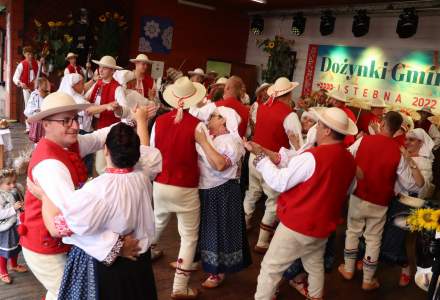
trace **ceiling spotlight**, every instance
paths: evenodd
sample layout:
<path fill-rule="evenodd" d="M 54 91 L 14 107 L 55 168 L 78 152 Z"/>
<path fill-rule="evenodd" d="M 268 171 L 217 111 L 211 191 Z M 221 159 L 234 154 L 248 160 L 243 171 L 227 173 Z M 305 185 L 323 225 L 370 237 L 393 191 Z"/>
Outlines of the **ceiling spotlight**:
<path fill-rule="evenodd" d="M 407 38 L 411 37 L 416 33 L 418 25 L 418 16 L 417 16 L 415 8 L 405 8 L 403 12 L 399 17 L 399 19 L 397 25 L 396 33 L 398 34 L 400 38 Z"/>
<path fill-rule="evenodd" d="M 306 19 L 301 11 L 293 17 L 292 27 L 291 29 L 292 33 L 298 36 L 302 35 L 303 34 L 305 29 Z"/>
<path fill-rule="evenodd" d="M 328 10 L 323 12 L 321 16 L 320 31 L 323 36 L 329 35 L 334 32 L 335 22 L 336 18 L 333 16 L 332 11 Z"/>
<path fill-rule="evenodd" d="M 366 15 L 368 14 L 366 10 L 359 10 L 353 19 L 352 32 L 355 37 L 359 37 L 363 36 L 367 34 L 369 30 L 370 21 L 370 17 Z"/>
<path fill-rule="evenodd" d="M 251 30 L 254 35 L 259 35 L 263 32 L 264 28 L 264 19 L 260 16 L 254 16 L 251 22 Z"/>

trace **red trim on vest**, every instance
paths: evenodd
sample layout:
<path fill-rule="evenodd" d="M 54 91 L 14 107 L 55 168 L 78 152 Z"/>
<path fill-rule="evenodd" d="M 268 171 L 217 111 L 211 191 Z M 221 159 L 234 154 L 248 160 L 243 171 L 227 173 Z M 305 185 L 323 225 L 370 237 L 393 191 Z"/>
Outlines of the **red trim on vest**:
<path fill-rule="evenodd" d="M 22 215 L 23 226 L 21 231 L 20 244 L 24 247 L 32 251 L 43 254 L 55 254 L 67 252 L 71 247 L 63 244 L 60 238 L 53 238 L 47 230 L 44 224 L 41 211 L 41 201 L 34 197 L 30 192 L 26 191 L 25 198 L 25 211 Z M 55 143 L 43 137 L 39 142 L 35 150 L 32 155 L 28 170 L 28 177 L 33 181 L 32 171 L 35 166 L 42 161 L 48 159 L 56 159 L 65 165 L 68 169 L 75 187 L 78 188 L 84 183 L 87 178 L 87 171 L 85 166 L 79 156 L 79 147 L 77 143 L 69 151 L 64 149 Z"/>
<path fill-rule="evenodd" d="M 81 68 L 77 65 L 78 66 L 73 66 L 72 64 L 68 64 L 67 67 L 68 70 L 70 74 L 77 73 L 81 75 L 83 75 Z"/>
<path fill-rule="evenodd" d="M 356 165 L 353 157 L 346 149 L 341 142 L 337 144 L 319 146 L 308 150 L 313 156 L 315 160 L 315 170 L 312 176 L 307 180 L 297 185 L 279 196 L 277 204 L 277 214 L 281 222 L 287 227 L 304 235 L 319 238 L 325 238 L 335 231 L 337 226 L 340 222 L 344 204 L 345 204 L 348 198 L 348 191 L 354 179 L 355 175 Z"/>
<path fill-rule="evenodd" d="M 397 176 L 396 172 L 401 158 L 401 154 L 398 143 L 391 138 L 379 134 L 375 135 L 364 136 L 357 151 L 355 159 L 358 166 L 362 171 L 364 176 L 363 179 L 357 181 L 357 187 L 354 194 L 360 198 L 371 203 L 383 206 L 388 206 L 389 202 L 394 195 L 394 187 Z"/>
<path fill-rule="evenodd" d="M 34 59 L 33 58 L 30 65 L 26 59 L 21 62 L 21 63 L 23 67 L 23 70 L 20 77 L 20 82 L 24 83 L 25 84 L 32 90 L 34 89 L 34 82 L 36 78 L 38 71 L 38 62 Z M 32 69 L 34 72 L 34 79 L 31 83 L 30 80 L 30 67 L 32 64 Z"/>
<path fill-rule="evenodd" d="M 284 122 L 287 116 L 292 113 L 292 109 L 285 103 L 275 100 L 272 105 L 259 105 L 257 111 L 257 119 L 253 141 L 272 151 L 277 152 L 279 151 L 281 147 L 290 148 L 289 140 L 284 127 Z"/>
<path fill-rule="evenodd" d="M 155 145 L 160 151 L 162 155 L 162 172 L 156 177 L 155 181 L 164 184 L 182 187 L 193 188 L 198 188 L 199 178 L 198 156 L 195 145 L 195 130 L 200 121 L 191 115 L 187 111 L 183 111 L 183 117 L 181 122 L 177 124 L 174 123 L 174 119 L 178 110 L 174 110 L 158 117 L 156 121 L 155 130 Z"/>
<path fill-rule="evenodd" d="M 95 103 L 99 88 L 101 91 L 101 96 L 100 105 L 111 103 L 116 101 L 115 94 L 116 89 L 120 86 L 118 82 L 113 79 L 108 83 L 104 83 L 102 79 L 98 80 L 93 89 L 91 96 L 91 103 Z M 97 123 L 97 129 L 105 128 L 111 125 L 120 121 L 120 119 L 115 116 L 113 111 L 105 111 L 101 113 Z"/>
<path fill-rule="evenodd" d="M 217 107 L 222 106 L 228 107 L 233 109 L 240 115 L 241 119 L 238 129 L 240 136 L 243 137 L 245 136 L 249 117 L 249 108 L 242 103 L 241 101 L 234 97 L 230 97 L 216 102 L 215 103 Z"/>

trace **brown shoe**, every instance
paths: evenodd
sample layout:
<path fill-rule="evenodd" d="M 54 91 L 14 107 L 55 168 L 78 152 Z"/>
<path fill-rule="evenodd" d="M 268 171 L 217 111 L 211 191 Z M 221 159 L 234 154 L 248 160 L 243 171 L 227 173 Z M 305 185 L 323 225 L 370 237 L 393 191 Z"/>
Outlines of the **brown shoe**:
<path fill-rule="evenodd" d="M 371 282 L 365 282 L 365 280 L 362 284 L 362 289 L 366 291 L 372 291 L 377 289 L 381 286 L 380 285 L 377 278 L 373 278 Z"/>
<path fill-rule="evenodd" d="M 202 287 L 209 289 L 217 288 L 224 280 L 225 279 L 225 275 L 224 274 L 220 274 L 216 275 L 211 274 L 202 284 Z"/>
<path fill-rule="evenodd" d="M 260 254 L 264 255 L 267 252 L 268 248 L 262 247 L 260 247 L 256 245 L 254 248 L 254 252 Z"/>
<path fill-rule="evenodd" d="M 353 272 L 347 272 L 345 269 L 345 264 L 341 264 L 340 266 L 339 264 L 338 270 L 340 274 L 341 274 L 343 278 L 347 280 L 351 280 L 353 278 L 354 274 Z"/>
<path fill-rule="evenodd" d="M 182 300 L 197 299 L 199 294 L 199 291 L 196 289 L 191 288 L 187 288 L 186 291 L 180 291 L 174 292 L 171 294 L 171 298 L 175 300 Z"/>
<path fill-rule="evenodd" d="M 10 270 L 18 273 L 23 273 L 28 272 L 28 268 L 27 270 L 26 266 L 22 265 L 18 265 L 15 267 L 10 267 Z"/>

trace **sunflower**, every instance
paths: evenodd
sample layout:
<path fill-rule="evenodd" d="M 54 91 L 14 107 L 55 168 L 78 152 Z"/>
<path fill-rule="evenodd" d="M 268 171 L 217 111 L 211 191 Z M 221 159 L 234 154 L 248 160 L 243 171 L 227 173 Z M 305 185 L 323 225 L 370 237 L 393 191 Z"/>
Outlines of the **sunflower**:
<path fill-rule="evenodd" d="M 432 209 L 419 209 L 416 214 L 417 214 L 417 217 L 419 224 L 420 227 L 426 230 L 434 230 L 437 228 L 438 224 L 439 214 Z"/>
<path fill-rule="evenodd" d="M 99 18 L 100 23 L 101 22 L 105 22 L 106 20 L 106 19 L 105 15 L 101 15 Z"/>
<path fill-rule="evenodd" d="M 66 42 L 71 43 L 73 41 L 73 37 L 68 34 L 65 34 L 64 37 L 66 41 Z"/>
<path fill-rule="evenodd" d="M 48 24 L 49 27 L 55 27 L 56 25 L 56 23 L 52 21 L 49 21 Z"/>
<path fill-rule="evenodd" d="M 64 26 L 64 23 L 62 21 L 58 21 L 57 23 L 56 21 L 56 27 L 60 27 Z"/>
<path fill-rule="evenodd" d="M 275 47 L 275 43 L 273 42 L 269 42 L 268 44 L 268 48 L 273 49 Z"/>

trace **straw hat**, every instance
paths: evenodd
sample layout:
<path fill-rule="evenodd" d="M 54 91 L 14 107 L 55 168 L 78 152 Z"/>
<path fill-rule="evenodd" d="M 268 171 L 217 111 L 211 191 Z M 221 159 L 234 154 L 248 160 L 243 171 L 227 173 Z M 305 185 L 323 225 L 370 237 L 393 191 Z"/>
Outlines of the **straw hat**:
<path fill-rule="evenodd" d="M 423 112 L 427 113 L 431 115 L 433 115 L 431 107 L 427 106 L 425 106 L 421 109 L 417 111 L 419 112 Z"/>
<path fill-rule="evenodd" d="M 369 110 L 371 109 L 370 104 L 368 101 L 362 99 L 356 98 L 351 98 L 348 104 L 347 104 L 348 106 L 356 108 L 365 110 Z"/>
<path fill-rule="evenodd" d="M 332 92 L 328 94 L 328 97 L 342 102 L 347 103 L 348 101 L 345 94 L 341 91 L 339 90 L 335 90 L 337 91 L 332 91 Z"/>
<path fill-rule="evenodd" d="M 195 105 L 202 101 L 206 94 L 206 89 L 202 84 L 190 81 L 188 77 L 184 76 L 176 80 L 174 84 L 168 86 L 163 93 L 163 97 L 167 103 L 171 106 L 175 108 L 181 108 L 186 109 Z"/>
<path fill-rule="evenodd" d="M 183 73 L 182 72 L 177 70 L 173 68 L 168 68 L 166 72 L 167 76 L 168 77 L 174 82 L 178 79 L 182 77 L 183 75 Z"/>
<path fill-rule="evenodd" d="M 399 202 L 413 208 L 420 208 L 424 206 L 426 202 L 425 200 L 407 195 L 401 194 L 399 198 Z"/>
<path fill-rule="evenodd" d="M 221 85 L 225 85 L 228 79 L 225 77 L 221 77 L 217 79 L 216 82 L 211 85 L 212 86 Z"/>
<path fill-rule="evenodd" d="M 123 68 L 116 65 L 116 60 L 111 56 L 103 56 L 99 61 L 95 60 L 92 60 L 92 62 L 102 67 L 105 67 L 117 70 L 122 70 Z"/>
<path fill-rule="evenodd" d="M 386 108 L 387 106 L 387 105 L 383 99 L 379 98 L 375 99 L 372 99 L 370 102 L 370 107 L 373 108 Z"/>
<path fill-rule="evenodd" d="M 264 83 L 262 84 L 256 89 L 255 94 L 257 94 L 264 89 L 271 86 L 272 85 L 268 83 Z"/>
<path fill-rule="evenodd" d="M 211 70 L 206 73 L 206 74 L 208 77 L 215 78 L 218 76 L 218 72 L 214 71 L 215 70 Z"/>
<path fill-rule="evenodd" d="M 272 86 L 270 86 L 267 92 L 268 95 L 275 98 L 286 94 L 290 92 L 298 86 L 299 86 L 299 82 L 291 82 L 285 77 L 279 77 Z"/>
<path fill-rule="evenodd" d="M 203 70 L 204 69 L 198 68 L 194 69 L 196 70 L 190 71 L 187 73 L 191 76 L 195 75 L 199 75 L 205 77 L 206 77 L 206 75 Z"/>
<path fill-rule="evenodd" d="M 310 108 L 311 111 L 315 113 L 319 120 L 327 126 L 335 131 L 345 135 L 355 135 L 358 133 L 358 129 L 356 125 L 347 115 L 344 111 L 338 108 L 334 107 L 329 108 L 321 107 Z"/>
<path fill-rule="evenodd" d="M 151 59 L 150 61 L 147 55 L 143 54 L 138 54 L 136 57 L 136 58 L 128 60 L 133 63 L 139 62 L 142 62 L 152 64 L 152 63 Z"/>
<path fill-rule="evenodd" d="M 78 57 L 78 55 L 72 52 L 69 52 L 66 56 L 65 60 L 68 60 L 73 57 Z"/>
<path fill-rule="evenodd" d="M 40 112 L 28 118 L 28 122 L 36 122 L 44 119 L 52 115 L 64 112 L 73 111 L 81 111 L 85 109 L 91 105 L 89 104 L 76 104 L 75 99 L 66 93 L 57 91 L 48 95 L 48 96 L 44 98 L 42 103 Z"/>

